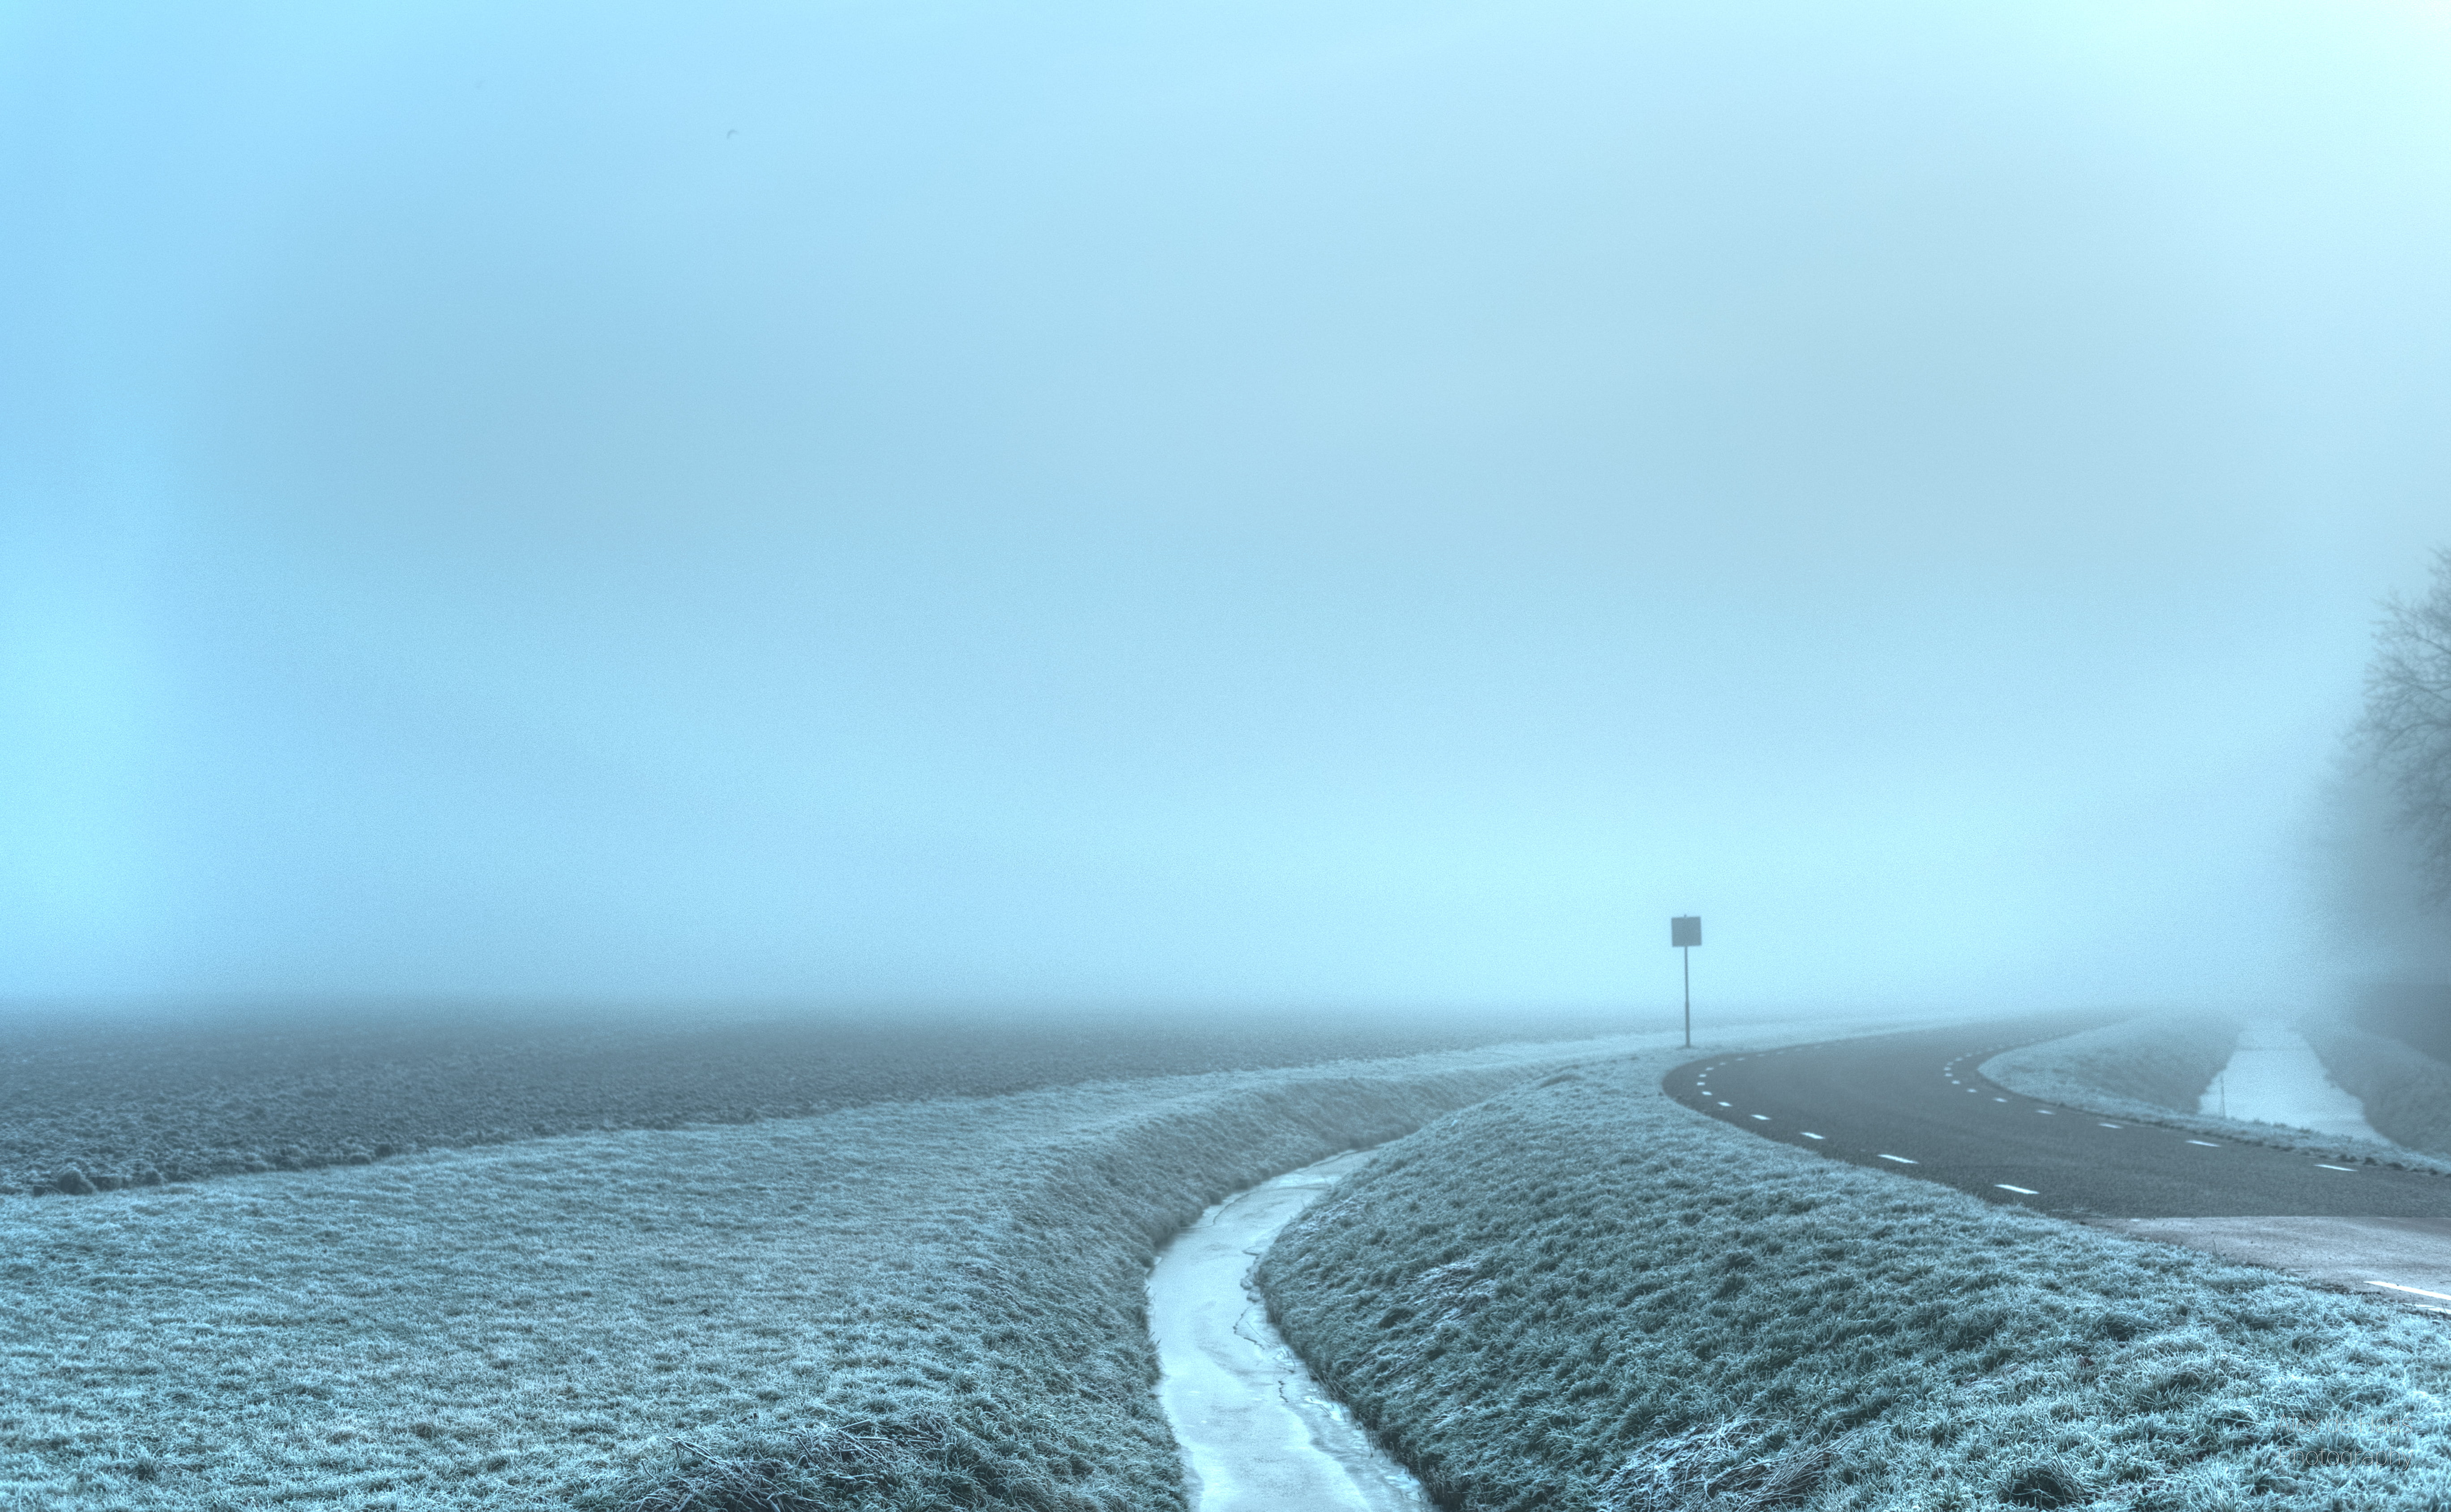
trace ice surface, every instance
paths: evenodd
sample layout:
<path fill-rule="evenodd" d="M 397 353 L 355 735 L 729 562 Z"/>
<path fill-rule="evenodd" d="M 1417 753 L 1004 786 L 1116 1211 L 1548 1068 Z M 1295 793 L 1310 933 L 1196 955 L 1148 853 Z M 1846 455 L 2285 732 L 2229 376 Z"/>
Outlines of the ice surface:
<path fill-rule="evenodd" d="M 2266 1123 L 2387 1143 L 2367 1122 L 2361 1101 L 2332 1082 L 2319 1057 L 2303 1035 L 2279 1024 L 2254 1023 L 2242 1032 L 2230 1061 L 2201 1096 L 2199 1114 Z"/>
<path fill-rule="evenodd" d="M 1252 1268 L 1281 1229 L 1343 1176 L 1368 1160 L 1367 1153 L 1348 1152 L 1245 1191 L 1210 1209 L 1162 1251 L 1149 1282 L 1149 1320 L 1161 1361 L 1160 1399 L 1186 1461 L 1197 1512 L 1391 1512 L 1429 1505 L 1414 1477 L 1377 1448 L 1343 1406 L 1330 1400 L 1271 1325 L 1250 1279 Z"/>

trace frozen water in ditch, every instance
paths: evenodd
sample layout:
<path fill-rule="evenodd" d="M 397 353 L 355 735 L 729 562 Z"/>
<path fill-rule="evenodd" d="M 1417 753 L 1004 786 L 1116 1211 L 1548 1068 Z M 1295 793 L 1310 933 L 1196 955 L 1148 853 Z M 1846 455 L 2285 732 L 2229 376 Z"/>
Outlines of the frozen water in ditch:
<path fill-rule="evenodd" d="M 2317 1054 L 2302 1034 L 2275 1023 L 2255 1023 L 2244 1029 L 2230 1060 L 2202 1095 L 2199 1113 L 2277 1125 L 2389 1143 L 2367 1123 L 2362 1101 L 2333 1083 Z"/>
<path fill-rule="evenodd" d="M 1149 1278 L 1149 1324 L 1161 1363 L 1160 1400 L 1186 1459 L 1196 1512 L 1384 1512 L 1427 1508 L 1428 1500 L 1409 1472 L 1381 1452 L 1344 1408 L 1330 1400 L 1272 1326 L 1250 1278 L 1257 1260 L 1288 1223 L 1343 1176 L 1368 1161 L 1368 1152 L 1352 1151 L 1276 1178 L 1214 1206 L 1164 1248 Z"/>

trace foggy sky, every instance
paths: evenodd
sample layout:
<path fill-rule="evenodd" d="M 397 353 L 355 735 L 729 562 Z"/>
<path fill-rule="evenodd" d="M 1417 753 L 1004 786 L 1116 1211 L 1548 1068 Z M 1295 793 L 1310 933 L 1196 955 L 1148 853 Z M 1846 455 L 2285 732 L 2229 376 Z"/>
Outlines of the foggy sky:
<path fill-rule="evenodd" d="M 8 7 L 0 34 L 0 997 L 395 993 L 907 1001 L 1675 1005 L 1669 913 L 1703 914 L 1702 1001 L 1794 1006 L 2297 1001 L 2325 978 L 2302 853 L 2384 592 L 2416 587 L 2451 527 L 2451 24 L 2419 5 L 891 5 Z"/>

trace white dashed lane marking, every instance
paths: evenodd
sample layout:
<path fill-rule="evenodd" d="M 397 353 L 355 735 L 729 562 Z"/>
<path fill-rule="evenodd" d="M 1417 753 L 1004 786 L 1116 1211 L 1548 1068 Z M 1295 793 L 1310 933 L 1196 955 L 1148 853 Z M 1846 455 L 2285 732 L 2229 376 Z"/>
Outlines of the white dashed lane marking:
<path fill-rule="evenodd" d="M 1960 1078 L 1954 1063 L 1943 1070 L 1943 1079 L 1972 1096 L 1990 1095 L 1996 1104 L 2010 1105 L 2018 1100 L 2010 1096 L 1993 1093 L 1991 1088 Z M 1712 1097 L 1708 1075 L 1697 1075 L 1692 1085 L 1700 1099 L 1735 1114 L 1736 1106 L 1730 1100 Z M 2039 1189 L 2008 1182 L 1994 1182 L 1993 1188 L 2020 1197 L 2041 1196 Z M 1874 1153 L 1873 1159 L 1899 1166 L 1915 1167 L 1923 1163 L 1912 1157 L 1883 1151 Z M 2451 1294 L 2424 1292 L 2413 1287 L 2394 1286 L 2390 1288 L 2451 1304 Z M 1829 1136 L 1815 1130 L 1797 1129 L 1793 1136 L 1822 1144 L 1829 1143 Z M 2315 1161 L 2318 1168 L 2354 1174 L 2363 1168 Z M 2227 1149 L 2225 1142 L 2189 1137 L 2185 1143 L 2206 1149 Z M 1755 1112 L 1740 1115 L 1750 1122 L 1774 1123 L 1775 1115 Z M 2096 1120 L 2097 1128 L 2122 1131 L 2128 1126 L 2108 1120 Z M 2038 1115 L 2053 1116 L 2064 1109 L 2029 1105 Z M 1735 1057 L 1710 1070 L 1721 1070 L 1751 1057 Z"/>

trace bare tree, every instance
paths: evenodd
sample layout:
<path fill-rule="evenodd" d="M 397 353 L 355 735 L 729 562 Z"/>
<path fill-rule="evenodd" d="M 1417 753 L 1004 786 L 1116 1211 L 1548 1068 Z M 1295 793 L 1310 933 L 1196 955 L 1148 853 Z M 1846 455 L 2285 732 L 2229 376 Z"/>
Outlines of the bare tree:
<path fill-rule="evenodd" d="M 2438 904 L 2451 902 L 2451 550 L 2437 551 L 2429 591 L 2420 599 L 2389 599 L 2376 636 L 2376 654 L 2367 673 L 2365 710 L 2357 733 L 2363 753 L 2388 786 L 2408 839 L 2412 840 L 2427 898 Z"/>

